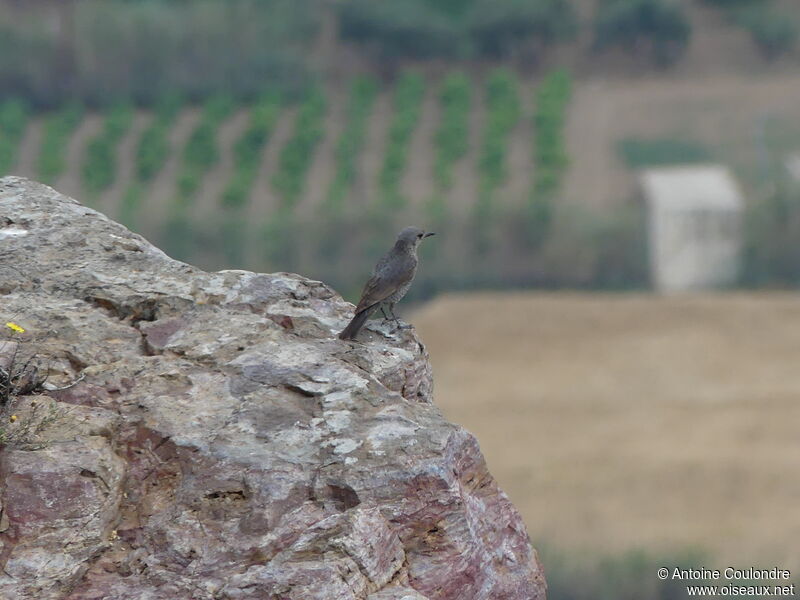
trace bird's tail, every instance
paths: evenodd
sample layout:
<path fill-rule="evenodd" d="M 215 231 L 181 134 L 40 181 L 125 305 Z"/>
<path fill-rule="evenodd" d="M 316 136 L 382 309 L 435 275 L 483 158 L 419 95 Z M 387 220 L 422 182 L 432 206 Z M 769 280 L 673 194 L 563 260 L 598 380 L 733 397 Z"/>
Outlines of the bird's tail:
<path fill-rule="evenodd" d="M 338 337 L 343 340 L 354 340 L 358 333 L 365 323 L 372 311 L 373 307 L 371 307 L 356 313 L 351 321 L 344 330 L 340 333 Z"/>

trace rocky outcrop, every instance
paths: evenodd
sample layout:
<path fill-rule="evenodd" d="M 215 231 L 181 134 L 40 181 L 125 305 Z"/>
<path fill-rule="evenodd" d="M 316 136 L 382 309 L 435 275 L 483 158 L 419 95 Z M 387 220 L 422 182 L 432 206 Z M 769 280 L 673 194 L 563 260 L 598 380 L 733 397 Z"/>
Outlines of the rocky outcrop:
<path fill-rule="evenodd" d="M 19 178 L 0 178 L 0 318 L 18 323 L 26 332 L 2 334 L 18 343 L 20 356 L 33 353 L 49 364 L 50 377 L 41 392 L 19 396 L 14 402 L 15 423 L 4 413 L 6 431 L 25 423 L 32 433 L 28 443 L 7 444 L 0 453 L 0 598 L 45 600 L 246 599 L 314 600 L 543 599 L 545 582 L 520 517 L 487 470 L 474 437 L 444 419 L 431 401 L 431 371 L 424 345 L 410 329 L 398 333 L 374 324 L 363 332 L 364 343 L 341 342 L 334 336 L 352 315 L 352 306 L 323 284 L 288 273 L 205 272 L 172 259 L 120 225 L 45 186 Z"/>

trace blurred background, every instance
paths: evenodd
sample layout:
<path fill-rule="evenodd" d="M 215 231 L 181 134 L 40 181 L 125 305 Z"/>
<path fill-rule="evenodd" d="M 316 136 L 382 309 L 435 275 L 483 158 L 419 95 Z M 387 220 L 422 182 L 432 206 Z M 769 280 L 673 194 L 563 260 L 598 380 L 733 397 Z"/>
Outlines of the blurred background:
<path fill-rule="evenodd" d="M 178 258 L 208 269 L 235 268 L 294 272 L 325 281 L 354 301 L 369 270 L 402 226 L 412 223 L 439 233 L 423 250 L 423 264 L 413 291 L 414 321 L 432 352 L 439 404 L 448 417 L 477 434 L 493 473 L 523 513 L 535 545 L 541 549 L 553 599 L 681 598 L 686 592 L 654 577 L 657 566 L 776 566 L 800 571 L 800 482 L 792 476 L 800 454 L 800 309 L 795 292 L 800 274 L 800 4 L 790 0 L 0 0 L 0 174 L 20 174 L 45 182 L 116 219 Z"/>

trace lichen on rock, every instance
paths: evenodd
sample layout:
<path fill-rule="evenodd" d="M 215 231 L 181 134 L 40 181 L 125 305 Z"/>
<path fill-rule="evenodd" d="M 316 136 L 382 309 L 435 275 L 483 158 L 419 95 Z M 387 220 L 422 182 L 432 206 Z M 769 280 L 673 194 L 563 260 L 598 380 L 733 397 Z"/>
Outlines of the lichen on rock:
<path fill-rule="evenodd" d="M 0 178 L 0 299 L 3 311 L 27 330 L 19 345 L 48 358 L 51 392 L 19 399 L 21 407 L 38 400 L 61 408 L 64 416 L 40 433 L 39 446 L 0 450 L 0 495 L 3 529 L 0 533 L 0 598 L 47 600 L 256 599 L 287 600 L 440 600 L 461 598 L 507 600 L 544 598 L 544 579 L 520 516 L 489 474 L 474 437 L 444 419 L 432 401 L 431 368 L 425 348 L 414 332 L 370 324 L 361 343 L 340 342 L 335 336 L 352 314 L 352 306 L 325 285 L 290 273 L 260 274 L 242 271 L 206 272 L 174 260 L 122 226 L 43 185 L 15 177 Z"/>

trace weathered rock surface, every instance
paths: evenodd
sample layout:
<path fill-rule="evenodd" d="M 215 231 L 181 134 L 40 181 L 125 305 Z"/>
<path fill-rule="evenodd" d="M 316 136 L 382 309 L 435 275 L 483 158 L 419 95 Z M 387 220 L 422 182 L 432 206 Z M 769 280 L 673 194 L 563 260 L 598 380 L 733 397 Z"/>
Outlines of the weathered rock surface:
<path fill-rule="evenodd" d="M 238 271 L 207 273 L 171 259 L 126 228 L 40 184 L 11 176 L 0 181 L 0 317 L 20 324 L 27 332 L 14 336 L 23 354 L 33 352 L 49 361 L 51 391 L 18 398 L 13 408 L 19 419 L 5 428 L 48 419 L 32 445 L 5 446 L 0 453 L 0 594 L 1 598 L 90 600 L 221 599 L 328 600 L 543 599 L 544 579 L 519 514 L 492 480 L 473 436 L 444 420 L 431 401 L 431 372 L 425 348 L 410 329 L 397 334 L 374 325 L 364 332 L 365 343 L 344 343 L 332 335 L 345 325 L 353 308 L 323 284 L 287 273 L 261 274 Z"/>

